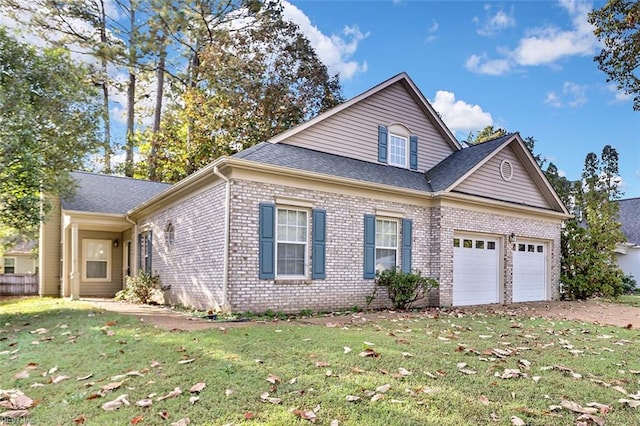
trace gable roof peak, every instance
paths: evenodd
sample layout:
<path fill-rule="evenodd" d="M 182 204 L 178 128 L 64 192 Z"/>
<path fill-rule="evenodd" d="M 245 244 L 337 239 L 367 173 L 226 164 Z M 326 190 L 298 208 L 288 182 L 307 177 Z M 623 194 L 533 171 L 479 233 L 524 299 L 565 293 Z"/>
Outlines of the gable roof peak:
<path fill-rule="evenodd" d="M 446 142 L 455 150 L 460 150 L 462 147 L 451 131 L 446 125 L 438 113 L 429 102 L 406 72 L 403 71 L 333 108 L 320 114 L 313 118 L 307 121 L 270 138 L 267 142 L 274 143 L 279 143 L 300 132 L 376 94 L 385 90 L 389 87 L 397 83 L 402 84 L 427 117 L 430 120 Z"/>

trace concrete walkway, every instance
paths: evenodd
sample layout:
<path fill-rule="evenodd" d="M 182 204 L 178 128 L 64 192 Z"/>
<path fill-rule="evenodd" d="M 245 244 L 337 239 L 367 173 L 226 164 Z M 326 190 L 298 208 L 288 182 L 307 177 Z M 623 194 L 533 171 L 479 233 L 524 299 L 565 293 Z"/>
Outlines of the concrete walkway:
<path fill-rule="evenodd" d="M 144 322 L 166 330 L 175 331 L 183 331 L 207 329 L 221 326 L 222 324 L 215 321 L 192 316 L 191 314 L 181 312 L 159 305 L 144 305 L 118 301 L 113 299 L 101 298 L 82 298 L 81 301 L 89 303 L 96 307 L 96 308 L 133 316 Z"/>

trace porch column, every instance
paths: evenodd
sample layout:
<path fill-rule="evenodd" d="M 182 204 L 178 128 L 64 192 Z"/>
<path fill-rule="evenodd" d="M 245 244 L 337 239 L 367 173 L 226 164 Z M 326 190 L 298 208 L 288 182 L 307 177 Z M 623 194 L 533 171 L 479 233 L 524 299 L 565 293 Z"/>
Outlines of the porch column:
<path fill-rule="evenodd" d="M 79 285 L 80 281 L 79 270 L 79 262 L 78 258 L 79 254 L 79 247 L 78 224 L 73 223 L 71 229 L 71 262 L 70 285 L 70 296 L 71 300 L 79 300 Z"/>

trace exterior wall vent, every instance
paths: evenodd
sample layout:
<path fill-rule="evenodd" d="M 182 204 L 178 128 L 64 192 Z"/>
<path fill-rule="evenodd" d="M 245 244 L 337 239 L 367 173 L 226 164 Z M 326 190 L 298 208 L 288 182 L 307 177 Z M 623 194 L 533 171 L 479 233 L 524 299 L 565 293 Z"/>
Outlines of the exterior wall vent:
<path fill-rule="evenodd" d="M 512 179 L 513 175 L 514 172 L 513 167 L 510 161 L 505 159 L 501 161 L 500 168 L 500 174 L 503 180 L 505 181 L 509 181 Z"/>

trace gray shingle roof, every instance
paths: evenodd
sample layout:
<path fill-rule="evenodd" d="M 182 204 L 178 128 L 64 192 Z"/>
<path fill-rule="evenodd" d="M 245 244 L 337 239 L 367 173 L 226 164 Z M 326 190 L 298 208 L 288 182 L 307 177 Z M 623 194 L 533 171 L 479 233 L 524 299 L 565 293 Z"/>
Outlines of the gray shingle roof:
<path fill-rule="evenodd" d="M 490 154 L 499 148 L 515 135 L 513 133 L 492 140 L 468 147 L 453 153 L 430 170 L 426 172 L 425 176 L 430 183 L 431 187 L 434 192 L 446 190 L 454 183 Z"/>
<path fill-rule="evenodd" d="M 77 186 L 74 195 L 62 200 L 62 207 L 67 210 L 100 213 L 123 214 L 171 186 L 170 184 L 160 183 L 108 175 L 83 172 L 72 172 L 71 175 Z"/>
<path fill-rule="evenodd" d="M 372 163 L 285 144 L 264 142 L 233 155 L 234 158 L 240 158 L 272 165 L 319 173 L 345 178 L 355 179 L 360 181 L 388 185 L 420 191 L 431 192 L 423 173 L 381 164 Z"/>
<path fill-rule="evenodd" d="M 619 209 L 619 216 L 622 227 L 622 231 L 630 244 L 640 245 L 640 198 L 632 198 L 618 201 Z"/>

